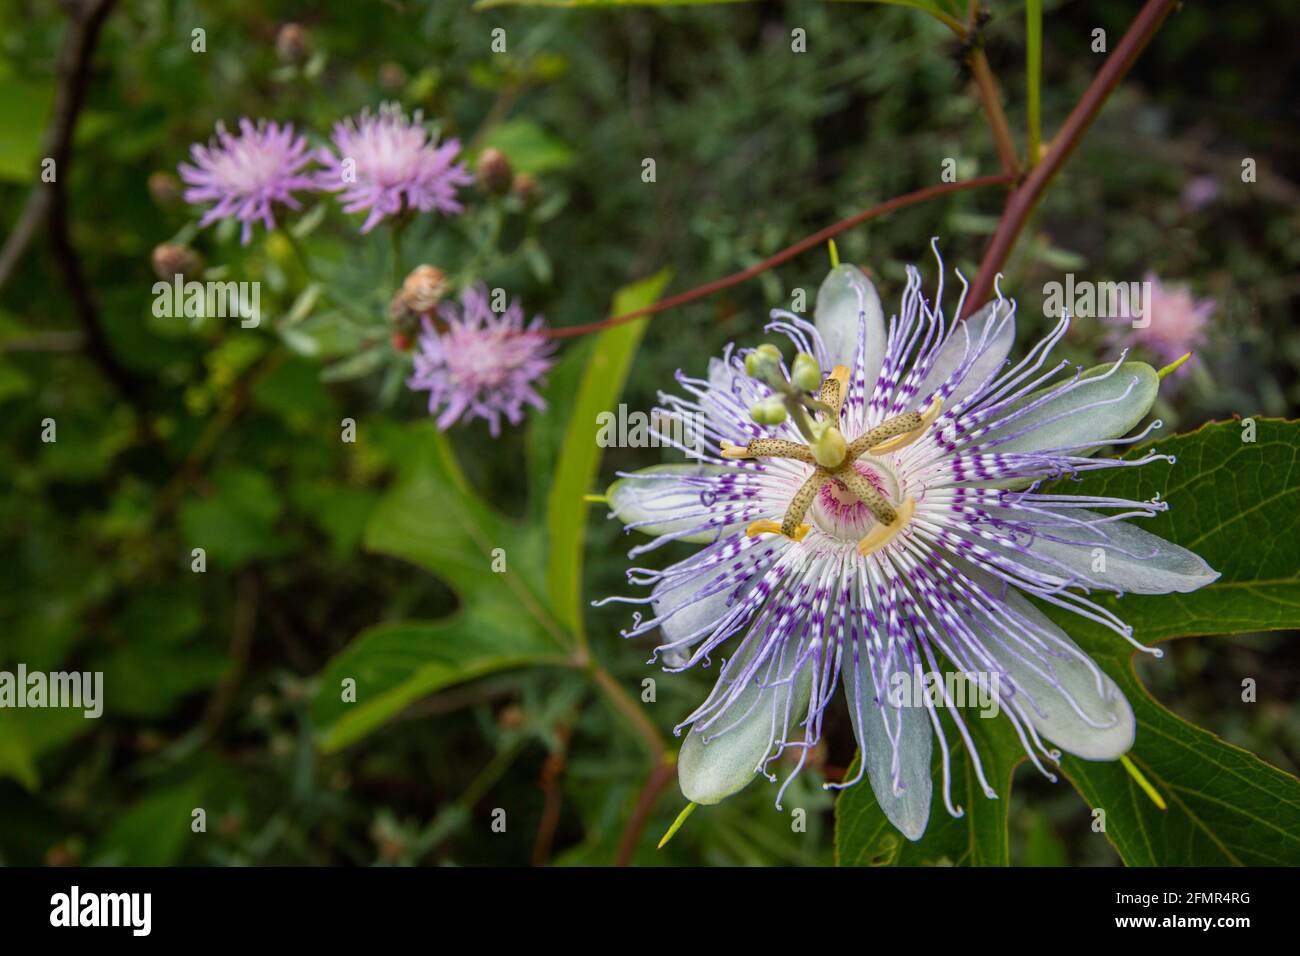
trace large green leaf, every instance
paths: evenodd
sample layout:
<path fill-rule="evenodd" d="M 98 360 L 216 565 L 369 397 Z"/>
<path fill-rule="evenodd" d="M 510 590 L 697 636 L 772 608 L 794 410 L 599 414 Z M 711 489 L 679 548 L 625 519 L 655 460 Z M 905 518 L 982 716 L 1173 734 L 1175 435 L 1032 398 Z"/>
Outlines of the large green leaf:
<path fill-rule="evenodd" d="M 10 776 L 28 790 L 35 791 L 41 783 L 36 760 L 44 753 L 55 750 L 84 733 L 96 729 L 98 721 L 84 717 L 84 711 L 71 708 L 25 709 L 0 708 L 0 781 Z"/>
<path fill-rule="evenodd" d="M 596 478 L 602 453 L 596 439 L 599 431 L 598 414 L 612 410 L 620 395 L 635 352 L 644 333 L 647 320 L 642 319 L 609 328 L 599 334 L 591 351 L 585 354 L 585 367 L 573 398 L 572 409 L 549 491 L 546 521 L 549 547 L 548 590 L 560 624 L 580 634 L 582 629 L 581 592 L 583 541 L 589 505 L 584 499 Z M 611 314 L 618 315 L 649 306 L 656 301 L 672 275 L 667 269 L 622 289 L 614 297 Z"/>
<path fill-rule="evenodd" d="M 1157 450 L 1176 457 L 1176 465 L 1157 464 L 1094 473 L 1079 485 L 1079 493 L 1146 499 L 1158 495 L 1170 502 L 1170 509 L 1142 527 L 1197 552 L 1222 574 L 1216 582 L 1191 594 L 1099 599 L 1132 626 L 1142 643 L 1154 644 L 1174 637 L 1300 628 L 1300 423 L 1258 418 L 1251 426 L 1240 422 L 1212 423 L 1194 432 L 1153 443 Z M 1300 864 L 1300 781 L 1174 715 L 1151 698 L 1133 672 L 1131 648 L 1096 624 L 1046 609 L 1121 685 L 1133 706 L 1140 726 L 1130 758 L 1168 805 L 1162 812 L 1121 765 L 1066 758 L 1062 768 L 1092 807 L 1106 810 L 1106 834 L 1127 864 L 1136 865 Z"/>
<path fill-rule="evenodd" d="M 460 607 L 454 615 L 438 621 L 383 624 L 365 631 L 325 668 L 312 708 L 321 748 L 332 751 L 358 740 L 421 697 L 448 686 L 500 670 L 522 666 L 572 663 L 581 626 L 580 592 L 583 534 L 588 506 L 583 500 L 599 465 L 596 416 L 617 400 L 645 323 L 632 322 L 606 330 L 590 345 L 573 350 L 555 371 L 547 396 L 552 405 L 530 429 L 530 458 L 535 481 L 537 458 L 555 471 L 547 495 L 545 534 L 535 507 L 527 524 L 503 517 L 472 493 L 446 439 L 431 421 L 394 430 L 380 426 L 370 429 L 399 467 L 398 480 L 372 513 L 364 538 L 367 549 L 410 560 L 445 581 L 456 593 Z M 612 309 L 617 314 L 652 304 L 668 280 L 668 272 L 662 272 L 616 293 Z M 555 424 L 567 414 L 569 424 L 562 434 Z M 559 445 L 558 455 L 544 449 Z"/>
<path fill-rule="evenodd" d="M 1105 810 L 1105 834 L 1127 865 L 1300 865 L 1300 785 L 1295 778 L 1175 715 L 1151 698 L 1126 662 L 1093 652 L 1099 663 L 1115 676 L 1133 706 L 1139 724 L 1135 746 L 1128 756 L 1167 805 L 1162 811 L 1120 763 L 1084 761 L 1067 755 L 1061 767 L 1091 808 Z"/>
<path fill-rule="evenodd" d="M 439 621 L 377 625 L 361 633 L 321 674 L 319 692 L 313 703 L 313 721 L 321 729 L 319 744 L 326 752 L 337 750 L 363 737 L 418 699 L 448 686 L 508 668 L 566 662 L 569 657 L 534 629 L 520 626 L 520 618 L 513 605 L 476 601 L 473 605 Z M 349 677 L 356 682 L 356 702 L 343 702 L 343 681 Z"/>
<path fill-rule="evenodd" d="M 182 854 L 189 839 L 204 840 L 202 835 L 193 835 L 193 811 L 201 808 L 205 787 L 202 781 L 195 780 L 146 795 L 124 812 L 95 845 L 91 860 L 99 865 L 164 866 L 174 865 Z"/>
<path fill-rule="evenodd" d="M 430 421 L 390 431 L 374 429 L 399 465 L 399 478 L 374 511 L 364 536 L 367 549 L 410 560 L 447 582 L 456 593 L 460 607 L 444 620 L 379 625 L 362 633 L 324 669 L 311 710 L 322 748 L 331 751 L 360 739 L 420 697 L 447 686 L 502 669 L 531 664 L 561 663 L 572 657 L 572 637 L 557 624 L 542 595 L 542 535 L 496 513 L 471 492 L 445 438 Z M 343 680 L 355 680 L 355 700 L 345 700 Z"/>
<path fill-rule="evenodd" d="M 1218 423 L 1129 452 L 1135 458 L 1154 448 L 1177 459 L 1175 463 L 1091 472 L 1059 489 L 1066 493 L 1147 500 L 1158 495 L 1170 504 L 1169 511 L 1141 524 L 1143 528 L 1197 552 L 1222 574 L 1216 582 L 1192 594 L 1092 596 L 1134 626 L 1136 638 L 1149 645 L 1177 637 L 1300 627 L 1300 423 L 1260 419 L 1251 428 L 1239 422 Z M 1055 608 L 1043 607 L 1124 689 L 1138 717 L 1138 733 L 1130 759 L 1167 805 L 1162 811 L 1121 764 L 1065 758 L 1061 768 L 1092 808 L 1105 810 L 1105 835 L 1129 865 L 1300 864 L 1300 781 L 1174 715 L 1150 697 L 1132 670 L 1133 648 L 1106 628 Z M 959 840 L 938 801 L 932 810 L 930 828 L 919 844 L 889 841 L 891 833 L 867 786 L 842 794 L 838 806 L 837 852 L 841 863 L 1006 861 L 1005 815 L 996 828 L 966 800 L 967 841 Z M 1015 736 L 990 730 L 970 722 L 985 766 L 1007 773 L 1022 758 Z M 954 779 L 969 779 L 968 755 L 954 755 Z"/>

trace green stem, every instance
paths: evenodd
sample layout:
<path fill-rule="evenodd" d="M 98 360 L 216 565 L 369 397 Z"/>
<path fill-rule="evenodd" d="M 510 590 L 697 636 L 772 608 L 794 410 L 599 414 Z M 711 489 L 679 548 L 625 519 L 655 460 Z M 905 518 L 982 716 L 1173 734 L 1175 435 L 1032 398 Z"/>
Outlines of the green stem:
<path fill-rule="evenodd" d="M 1143 7 L 1054 137 L 1041 163 L 1035 166 L 1011 194 L 983 257 L 978 273 L 967 294 L 962 319 L 966 318 L 990 299 L 996 278 L 1042 192 L 1073 151 L 1117 85 L 1175 5 L 1178 0 L 1147 0 Z"/>
<path fill-rule="evenodd" d="M 317 277 L 309 257 L 300 240 L 294 235 L 289 227 L 285 226 L 279 230 L 290 246 L 298 263 L 309 280 L 315 282 Z"/>
<path fill-rule="evenodd" d="M 644 741 L 656 764 L 662 762 L 666 748 L 663 738 L 658 729 L 649 719 L 638 704 L 606 669 L 594 660 L 585 660 L 584 666 L 595 684 L 601 689 L 610 704 L 627 718 L 639 735 Z"/>
<path fill-rule="evenodd" d="M 462 271 L 460 285 L 464 285 L 478 278 L 484 264 L 491 255 L 495 254 L 503 228 L 504 220 L 500 207 L 493 202 L 487 209 L 488 229 L 486 237 L 476 250 L 469 263 Z"/>
<path fill-rule="evenodd" d="M 390 230 L 390 245 L 392 257 L 392 271 L 394 292 L 400 289 L 403 283 L 404 277 L 402 266 L 402 258 L 401 235 L 405 223 L 399 220 L 393 224 Z"/>
<path fill-rule="evenodd" d="M 1040 113 L 1042 34 L 1042 0 L 1027 0 L 1025 11 L 1026 18 L 1027 122 L 1027 166 L 1031 169 L 1038 164 L 1041 136 Z"/>
<path fill-rule="evenodd" d="M 505 772 L 523 748 L 524 740 L 518 740 L 501 749 L 470 783 L 456 803 L 468 811 L 486 794 Z"/>

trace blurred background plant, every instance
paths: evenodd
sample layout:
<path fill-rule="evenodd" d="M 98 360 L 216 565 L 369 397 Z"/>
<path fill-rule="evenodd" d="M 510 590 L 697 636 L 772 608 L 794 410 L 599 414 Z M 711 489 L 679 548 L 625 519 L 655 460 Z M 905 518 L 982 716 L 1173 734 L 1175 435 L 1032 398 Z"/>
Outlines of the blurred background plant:
<path fill-rule="evenodd" d="M 997 153 L 951 32 L 917 11 L 885 5 L 778 3 L 610 11 L 491 8 L 397 0 L 383 5 L 122 0 L 105 19 L 62 188 L 85 284 L 71 288 L 42 231 L 0 289 L 0 436 L 8 463 L 0 495 L 6 575 L 0 587 L 0 667 L 103 670 L 109 704 L 98 722 L 64 711 L 0 711 L 0 861 L 8 863 L 605 864 L 617 858 L 646 781 L 646 734 L 621 717 L 587 664 L 506 671 L 391 703 L 361 741 L 328 745 L 338 655 L 375 622 L 445 619 L 465 596 L 383 547 L 411 516 L 392 511 L 420 459 L 453 448 L 468 487 L 519 529 L 538 522 L 563 419 L 490 438 L 483 421 L 454 428 L 444 445 L 406 423 L 426 417 L 424 398 L 401 387 L 407 366 L 389 306 L 403 276 L 421 263 L 445 269 L 457 289 L 480 277 L 562 328 L 608 315 L 614 290 L 670 266 L 675 291 L 745 268 L 823 226 L 893 196 L 936 183 L 945 158 L 963 179 L 998 171 Z M 1070 272 L 1099 281 L 1159 280 L 1212 303 L 1197 353 L 1159 409 L 1169 432 L 1236 415 L 1294 416 L 1300 401 L 1300 326 L 1297 322 L 1297 150 L 1291 5 L 1188 5 L 1170 18 L 1045 198 L 1007 265 L 1004 289 L 1019 300 L 1022 329 L 1042 330 L 1044 286 Z M 196 229 L 174 169 L 219 121 L 261 116 L 294 123 L 320 146 L 336 120 L 391 99 L 461 140 L 481 182 L 464 190 L 464 217 L 416 216 L 395 269 L 384 229 L 366 235 L 326 197 L 241 247 L 237 228 Z M 1180 642 L 1140 673 L 1167 707 L 1293 774 L 1300 762 L 1299 651 L 1285 633 Z M 642 864 L 829 864 L 833 799 L 819 788 L 853 759 L 852 737 L 843 713 L 787 801 L 808 811 L 807 832 L 796 832 L 759 786 L 691 821 L 662 852 L 652 848 L 681 805 L 673 784 L 649 811 L 631 859 Z M 694 374 L 728 340 L 758 338 L 767 310 L 816 287 L 828 264 L 818 251 L 717 296 L 661 315 L 647 326 L 620 400 L 647 410 L 679 366 Z M 55 5 L 13 0 L 0 13 L 0 191 L 13 229 L 41 160 L 67 15 Z M 954 195 L 878 219 L 839 238 L 840 258 L 865 265 L 892 308 L 908 262 L 923 262 L 933 234 L 950 262 L 972 277 L 1001 205 L 991 190 Z M 1089 808 L 1065 782 L 1053 786 L 1022 766 L 1011 799 L 1012 862 L 1116 864 L 1116 851 L 1089 828 Z M 1042 114 L 1049 135 L 1097 69 L 1093 29 L 1119 38 L 1133 3 L 1046 3 Z M 645 677 L 656 678 L 657 702 L 637 709 L 673 751 L 671 728 L 703 695 L 709 673 L 663 676 L 618 637 L 627 615 L 618 605 L 584 612 L 588 661 L 635 702 Z M 262 282 L 262 325 L 154 317 L 155 248 L 181 245 L 216 277 Z M 983 41 L 1016 130 L 1024 129 L 1023 5 L 992 3 Z M 583 599 L 624 591 L 627 540 L 594 512 L 585 524 Z M 1065 356 L 1090 366 L 1114 349 L 1115 328 L 1076 322 Z M 609 449 L 599 474 L 650 464 L 654 450 Z M 551 400 L 561 406 L 590 345 L 554 371 Z M 1259 677 L 1259 705 L 1240 706 L 1240 676 Z M 506 552 L 546 568 L 522 531 Z M 191 832 L 192 808 L 206 809 L 207 834 Z M 44 418 L 56 419 L 58 442 L 39 441 Z M 340 441 L 342 419 L 358 422 L 357 442 Z M 194 547 L 206 549 L 207 572 L 190 571 Z M 1242 183 L 1242 159 L 1256 160 L 1257 181 Z M 806 30 L 807 53 L 792 50 L 793 29 Z M 103 343 L 85 323 L 84 288 Z M 493 52 L 493 29 L 505 28 L 506 52 Z M 645 157 L 656 159 L 655 182 L 642 181 Z M 505 832 L 491 828 L 494 809 L 506 809 Z"/>

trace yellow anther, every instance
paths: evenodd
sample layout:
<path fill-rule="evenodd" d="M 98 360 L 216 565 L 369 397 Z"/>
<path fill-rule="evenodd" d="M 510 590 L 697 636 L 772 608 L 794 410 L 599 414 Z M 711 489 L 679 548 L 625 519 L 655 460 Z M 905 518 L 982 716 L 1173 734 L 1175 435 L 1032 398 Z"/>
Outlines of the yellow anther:
<path fill-rule="evenodd" d="M 846 398 L 850 371 L 846 366 L 836 365 L 823 383 L 819 395 L 819 400 L 832 408 L 837 419 Z"/>
<path fill-rule="evenodd" d="M 726 440 L 722 440 L 720 445 L 722 457 L 729 459 L 746 459 L 752 457 L 746 446 L 736 445 Z"/>
<path fill-rule="evenodd" d="M 897 508 L 897 515 L 893 523 L 888 525 L 877 523 L 866 536 L 862 538 L 858 545 L 858 553 L 865 557 L 885 547 L 910 522 L 915 510 L 915 500 L 909 496 Z"/>
<path fill-rule="evenodd" d="M 746 535 L 753 538 L 766 533 L 783 534 L 781 524 L 767 519 L 760 519 L 750 524 L 746 530 Z M 805 523 L 799 525 L 793 535 L 788 536 L 790 540 L 801 541 L 811 528 Z"/>
<path fill-rule="evenodd" d="M 942 406 L 942 400 L 937 395 L 922 416 L 922 420 L 919 426 L 901 435 L 896 436 L 869 449 L 869 453 L 875 455 L 896 451 L 911 444 L 924 435 L 930 426 L 939 416 Z"/>

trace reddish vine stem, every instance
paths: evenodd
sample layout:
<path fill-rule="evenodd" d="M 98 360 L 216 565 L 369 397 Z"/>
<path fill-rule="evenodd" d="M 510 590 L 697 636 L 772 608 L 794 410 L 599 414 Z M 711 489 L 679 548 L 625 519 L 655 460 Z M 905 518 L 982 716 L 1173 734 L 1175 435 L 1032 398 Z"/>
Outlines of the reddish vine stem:
<path fill-rule="evenodd" d="M 928 187 L 886 201 L 822 229 L 753 266 L 709 283 L 662 300 L 650 306 L 591 323 L 547 330 L 543 334 L 550 338 L 566 338 L 588 334 L 689 303 L 742 283 L 801 254 L 806 251 L 868 220 L 945 194 L 990 186 L 1011 184 L 1014 176 L 1003 174 Z"/>
<path fill-rule="evenodd" d="M 676 775 L 676 768 L 675 764 L 662 759 L 651 771 L 638 798 L 637 803 L 621 836 L 616 858 L 615 865 L 621 867 L 629 865 L 634 857 L 637 846 L 655 804 L 663 791 Z"/>
<path fill-rule="evenodd" d="M 962 318 L 966 318 L 990 299 L 997 275 L 1010 253 L 1025 223 L 1046 186 L 1073 151 L 1111 94 L 1178 0 L 1148 0 L 1067 118 L 1042 160 L 1010 195 L 967 298 Z"/>

